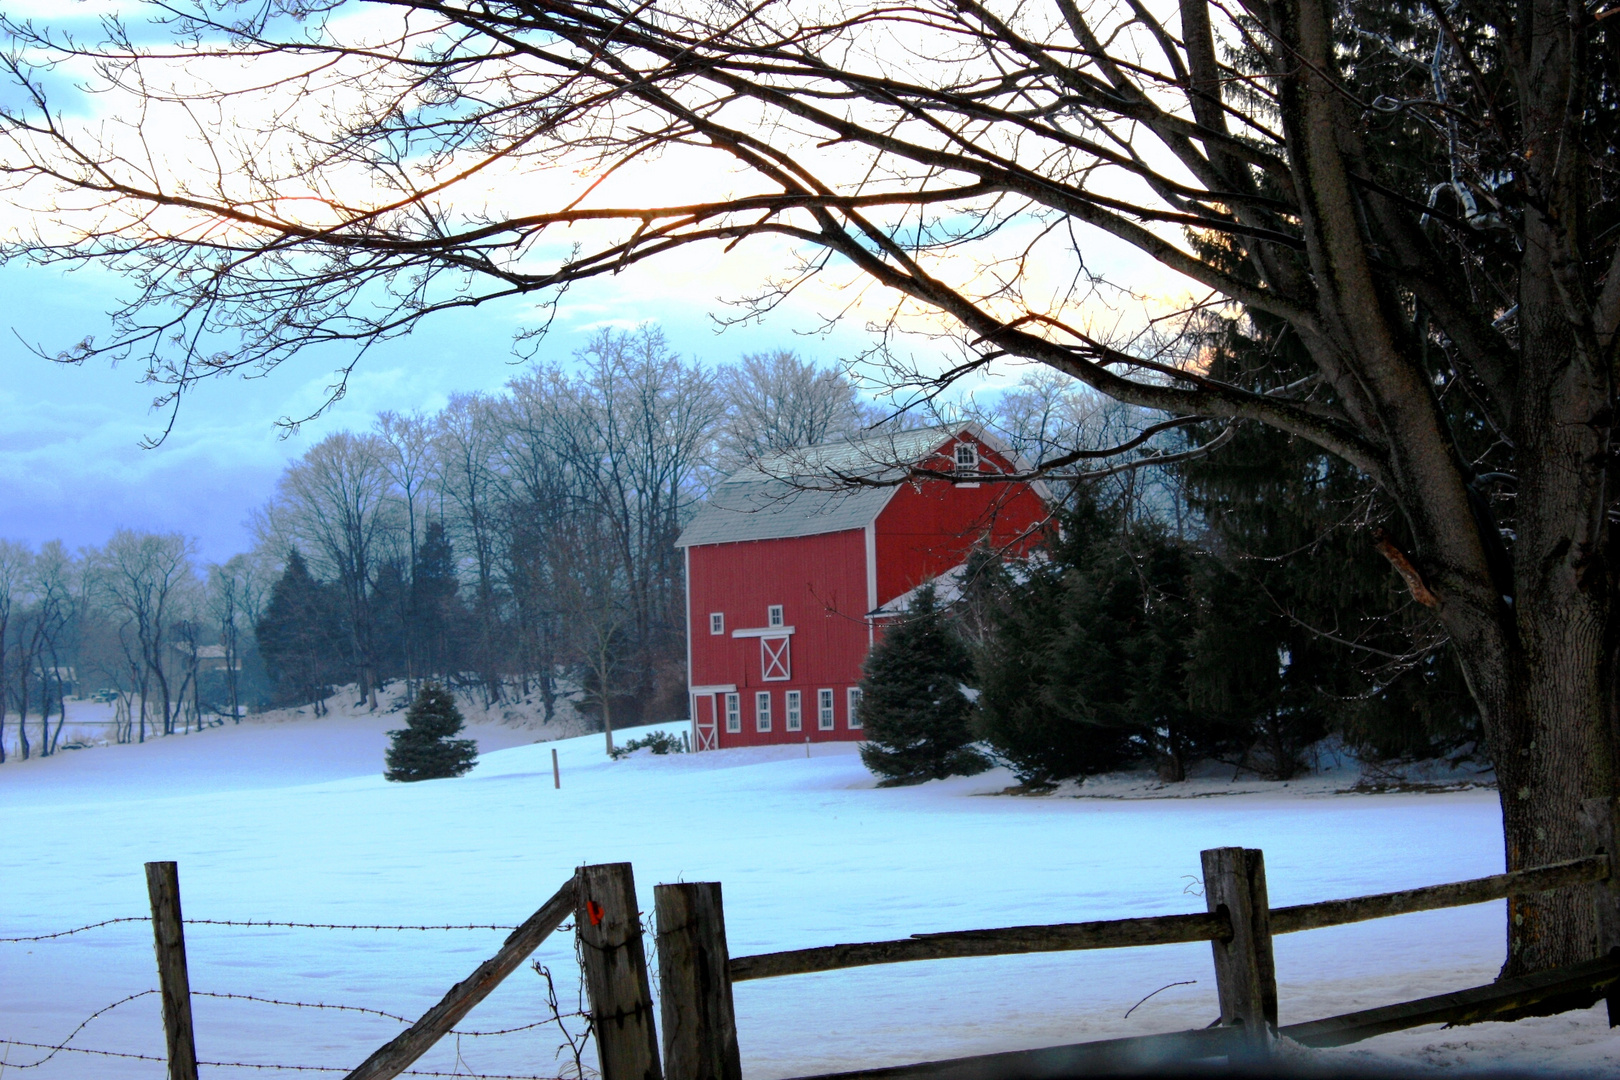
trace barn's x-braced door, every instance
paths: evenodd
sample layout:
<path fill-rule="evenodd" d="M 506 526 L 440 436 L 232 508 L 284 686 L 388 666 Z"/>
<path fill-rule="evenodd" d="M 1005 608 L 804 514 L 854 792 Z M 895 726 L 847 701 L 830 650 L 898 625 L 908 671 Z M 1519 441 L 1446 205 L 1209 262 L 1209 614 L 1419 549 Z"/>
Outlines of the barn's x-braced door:
<path fill-rule="evenodd" d="M 767 681 L 783 681 L 791 678 L 790 637 L 785 636 L 774 638 L 761 637 L 762 678 Z"/>

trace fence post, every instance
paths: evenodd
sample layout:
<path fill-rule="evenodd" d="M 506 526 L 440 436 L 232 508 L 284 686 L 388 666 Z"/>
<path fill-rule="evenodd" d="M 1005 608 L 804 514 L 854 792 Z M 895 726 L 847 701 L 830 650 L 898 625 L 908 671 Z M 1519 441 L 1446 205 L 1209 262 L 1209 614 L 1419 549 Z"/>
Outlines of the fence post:
<path fill-rule="evenodd" d="M 1201 851 L 1204 887 L 1208 910 L 1214 914 L 1225 910 L 1234 931 L 1230 941 L 1212 941 L 1214 964 L 1223 1026 L 1241 1025 L 1245 1029 L 1244 1050 L 1234 1057 L 1249 1062 L 1267 1059 L 1278 1019 L 1278 1001 L 1262 851 L 1232 847 Z"/>
<path fill-rule="evenodd" d="M 1580 822 L 1585 834 L 1586 854 L 1606 854 L 1610 860 L 1610 872 L 1608 878 L 1592 885 L 1597 935 L 1596 950 L 1598 956 L 1607 955 L 1620 946 L 1620 800 L 1597 798 L 1583 801 Z M 1609 1027 L 1620 1026 L 1620 986 L 1606 996 Z"/>
<path fill-rule="evenodd" d="M 662 1080 L 650 989 L 631 863 L 582 866 L 577 871 L 578 892 L 575 924 L 590 1003 L 602 1080 Z"/>
<path fill-rule="evenodd" d="M 720 882 L 662 884 L 654 888 L 665 1080 L 741 1080 L 740 1060 L 729 970 L 729 953 L 725 932 Z"/>
<path fill-rule="evenodd" d="M 145 868 L 153 920 L 154 938 L 166 1039 L 169 1080 L 197 1080 L 198 1073 L 177 869 L 176 862 L 147 862 Z"/>

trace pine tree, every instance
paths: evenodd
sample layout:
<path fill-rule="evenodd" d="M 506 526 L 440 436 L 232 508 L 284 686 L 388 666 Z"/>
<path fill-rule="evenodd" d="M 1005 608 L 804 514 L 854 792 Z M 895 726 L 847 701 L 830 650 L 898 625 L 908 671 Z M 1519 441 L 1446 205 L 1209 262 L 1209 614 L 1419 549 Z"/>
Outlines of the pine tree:
<path fill-rule="evenodd" d="M 888 785 L 914 783 L 956 775 L 973 775 L 989 767 L 988 759 L 972 748 L 971 703 L 961 689 L 972 672 L 971 656 L 942 617 L 932 584 L 921 587 L 907 613 L 887 630 L 865 661 L 860 714 L 867 739 L 859 749 L 864 764 Z"/>
<path fill-rule="evenodd" d="M 1040 558 L 1027 563 L 1023 581 L 1007 584 L 1001 601 L 992 608 L 991 629 L 980 657 L 980 709 L 988 742 L 1024 783 L 1040 786 L 1119 768 L 1139 760 L 1152 760 L 1165 780 L 1181 780 L 1189 760 L 1230 749 L 1240 740 L 1231 726 L 1190 706 L 1188 672 L 1198 598 L 1194 553 L 1152 521 L 1130 521 L 1120 507 L 1099 505 L 1092 490 L 1081 489 L 1060 516 L 1061 528 Z"/>
<path fill-rule="evenodd" d="M 283 574 L 277 581 L 255 630 L 259 653 L 274 687 L 272 700 L 281 703 L 313 703 L 318 715 L 324 712 L 323 701 L 346 658 L 339 606 L 330 586 L 314 578 L 300 552 L 291 549 Z"/>
<path fill-rule="evenodd" d="M 478 757 L 475 740 L 451 738 L 463 729 L 463 718 L 451 694 L 437 684 L 425 682 L 406 714 L 407 728 L 389 732 L 391 744 L 386 756 L 385 779 L 405 782 L 460 776 L 473 768 Z"/>

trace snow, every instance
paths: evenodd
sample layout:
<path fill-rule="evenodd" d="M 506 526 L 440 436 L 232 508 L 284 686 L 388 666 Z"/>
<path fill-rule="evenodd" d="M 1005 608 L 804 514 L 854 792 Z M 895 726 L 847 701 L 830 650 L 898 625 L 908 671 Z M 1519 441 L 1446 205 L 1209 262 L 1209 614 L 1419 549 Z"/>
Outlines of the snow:
<path fill-rule="evenodd" d="M 849 744 L 765 748 L 607 760 L 600 734 L 535 744 L 539 731 L 486 723 L 470 727 L 484 754 L 466 777 L 401 786 L 380 779 L 383 737 L 399 716 L 345 715 L 227 726 L 141 745 L 96 748 L 0 767 L 0 937 L 40 933 L 147 911 L 142 862 L 178 860 L 187 918 L 390 924 L 519 923 L 581 863 L 631 861 L 648 918 L 655 882 L 721 880 L 732 955 L 943 930 L 1197 911 L 1198 851 L 1223 844 L 1264 848 L 1271 898 L 1278 905 L 1475 877 L 1503 869 L 1495 793 L 1481 788 L 1435 793 L 1335 794 L 1320 785 L 1233 784 L 1221 798 L 1207 776 L 1189 789 L 1200 798 L 1152 798 L 1122 779 L 1094 785 L 1095 797 L 998 795 L 1013 782 L 1005 771 L 900 789 L 877 789 Z M 901 964 L 739 984 L 736 999 L 744 1072 L 758 1080 L 1206 1025 L 1217 1013 L 1207 945 Z M 501 931 L 397 932 L 192 926 L 186 930 L 193 990 L 373 1008 L 415 1018 L 499 946 Z M 1279 937 L 1275 941 L 1283 1024 L 1489 982 L 1501 962 L 1504 912 L 1498 903 Z M 0 1038 L 56 1044 L 93 1010 L 155 984 L 148 924 L 134 921 L 48 942 L 0 945 Z M 1620 1046 L 1598 1009 L 1506 1025 L 1399 1033 L 1334 1051 L 1297 1051 L 1319 1065 L 1378 1065 L 1413 1072 L 1535 1067 L 1592 1075 L 1620 1072 Z M 193 1002 L 202 1060 L 351 1067 L 401 1029 L 386 1018 L 200 997 Z M 563 1067 L 554 1027 L 497 1037 L 445 1040 L 417 1068 L 554 1075 Z M 162 1055 L 158 1000 L 150 995 L 108 1012 L 75 1036 L 73 1046 Z M 514 1027 L 544 1018 L 542 980 L 524 967 L 461 1024 L 467 1031 Z M 63 1053 L 26 1077 L 163 1077 L 162 1064 Z M 578 989 L 571 934 L 540 947 L 569 1008 Z M 204 1069 L 204 1075 L 294 1077 L 293 1072 Z M 35 1050 L 0 1048 L 13 1066 L 37 1060 Z M 551 749 L 561 760 L 562 790 L 552 789 Z"/>

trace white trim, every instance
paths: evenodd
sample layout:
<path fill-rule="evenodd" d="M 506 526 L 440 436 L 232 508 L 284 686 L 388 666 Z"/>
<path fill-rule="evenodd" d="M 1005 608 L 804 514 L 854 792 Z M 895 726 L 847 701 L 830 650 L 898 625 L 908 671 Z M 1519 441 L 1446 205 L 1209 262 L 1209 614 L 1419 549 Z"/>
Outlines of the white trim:
<path fill-rule="evenodd" d="M 724 694 L 725 729 L 727 733 L 736 734 L 741 732 L 740 695 L 734 692 Z"/>
<path fill-rule="evenodd" d="M 689 690 L 689 719 L 691 746 L 696 750 L 701 749 L 698 725 L 698 708 L 694 697 L 699 691 L 691 685 L 693 667 L 692 662 L 692 627 L 691 612 L 690 549 L 683 549 L 684 607 L 686 621 L 685 648 Z"/>
<path fill-rule="evenodd" d="M 772 731 L 773 716 L 772 695 L 769 690 L 755 691 L 755 709 L 756 733 L 768 733 Z"/>
<path fill-rule="evenodd" d="M 689 693 L 697 695 L 735 692 L 737 688 L 735 684 L 714 684 L 710 685 L 694 686 L 689 688 Z"/>
<path fill-rule="evenodd" d="M 777 626 L 739 629 L 731 631 L 731 638 L 749 638 L 790 636 L 795 633 L 795 626 Z"/>
<path fill-rule="evenodd" d="M 787 732 L 798 732 L 802 730 L 803 710 L 803 693 L 799 690 L 786 690 L 784 696 L 784 727 Z"/>
<path fill-rule="evenodd" d="M 792 668 L 791 649 L 791 636 L 765 636 L 760 638 L 761 656 L 761 681 L 790 681 Z M 770 648 L 773 643 L 778 646 L 774 649 Z M 781 674 L 771 674 L 774 669 Z M 773 657 L 777 662 L 772 664 Z"/>
<path fill-rule="evenodd" d="M 835 730 L 836 722 L 836 699 L 834 690 L 830 688 L 822 688 L 817 690 L 816 706 L 817 710 L 818 730 L 827 731 Z"/>
<path fill-rule="evenodd" d="M 784 606 L 779 604 L 768 605 L 767 614 L 767 625 L 776 628 L 781 628 L 785 623 L 784 610 Z"/>
<path fill-rule="evenodd" d="M 709 615 L 709 632 L 711 636 L 723 636 L 725 631 L 724 628 L 724 612 L 711 612 Z"/>
<path fill-rule="evenodd" d="M 867 610 L 872 611 L 878 607 L 877 564 L 875 529 L 876 519 L 866 525 L 864 530 L 866 570 L 867 600 Z M 867 619 L 869 650 L 875 641 L 875 629 L 871 621 Z"/>

